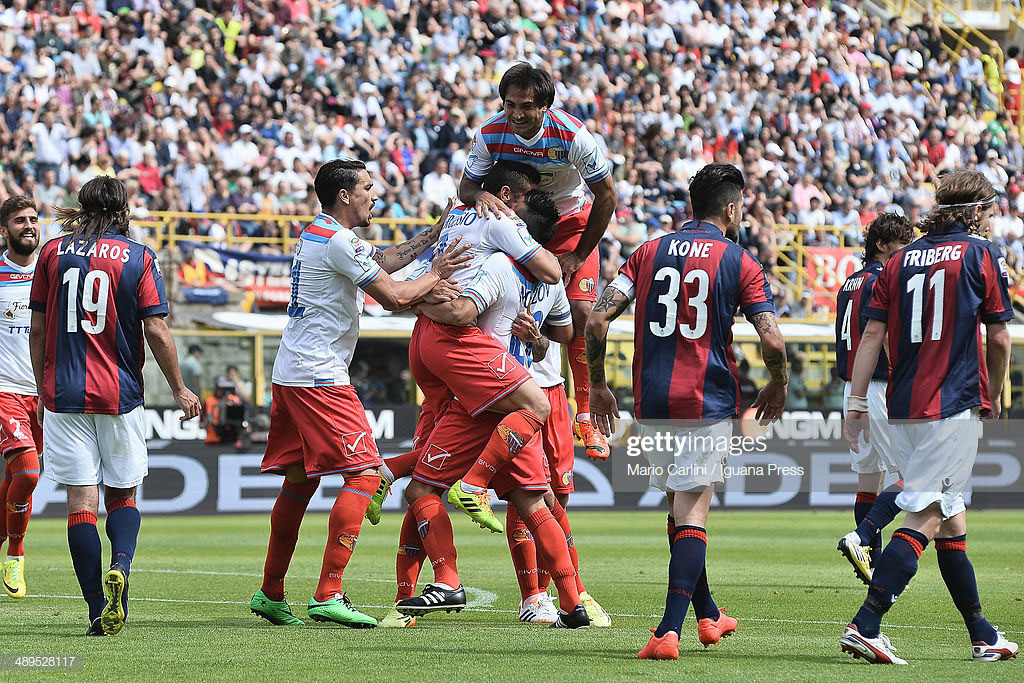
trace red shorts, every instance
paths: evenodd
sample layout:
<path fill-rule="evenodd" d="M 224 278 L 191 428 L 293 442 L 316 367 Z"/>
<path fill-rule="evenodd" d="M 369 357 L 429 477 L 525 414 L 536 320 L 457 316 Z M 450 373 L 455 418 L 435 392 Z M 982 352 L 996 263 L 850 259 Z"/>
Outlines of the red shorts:
<path fill-rule="evenodd" d="M 379 467 L 382 462 L 362 405 L 353 386 L 295 387 L 272 384 L 271 420 L 266 450 L 260 471 L 283 474 L 289 466 L 303 466 L 307 477 L 316 477 L 338 473 L 354 472 Z"/>
<path fill-rule="evenodd" d="M 43 445 L 42 429 L 37 420 L 37 409 L 38 401 L 37 397 L 9 392 L 0 392 L 0 457 L 4 457 L 13 450 L 24 448 L 31 448 L 39 452 Z"/>
<path fill-rule="evenodd" d="M 458 327 L 439 324 L 421 315 L 415 323 L 410 342 L 410 367 L 415 380 L 432 406 L 444 406 L 454 395 L 470 415 L 478 415 L 531 379 L 529 372 L 496 340 L 474 327 Z"/>
<path fill-rule="evenodd" d="M 541 431 L 542 444 L 550 472 L 550 485 L 555 494 L 566 494 L 574 492 L 573 476 L 574 462 L 574 445 L 570 417 L 564 383 L 555 386 L 543 388 L 551 406 L 551 412 Z"/>
<path fill-rule="evenodd" d="M 544 246 L 556 256 L 575 250 L 585 229 L 592 208 L 592 204 L 587 204 L 579 211 L 560 218 L 555 236 Z M 588 256 L 585 262 L 569 281 L 566 287 L 567 298 L 571 300 L 597 301 L 597 283 L 600 272 L 600 263 L 599 252 L 596 248 Z"/>
<path fill-rule="evenodd" d="M 504 416 L 487 412 L 475 417 L 468 414 L 459 402 L 452 402 L 430 435 L 412 474 L 413 479 L 437 488 L 448 488 L 465 475 L 475 462 Z M 542 491 L 547 489 L 545 463 L 539 434 L 518 453 L 513 461 L 495 475 L 490 485 L 503 498 L 517 488 Z"/>

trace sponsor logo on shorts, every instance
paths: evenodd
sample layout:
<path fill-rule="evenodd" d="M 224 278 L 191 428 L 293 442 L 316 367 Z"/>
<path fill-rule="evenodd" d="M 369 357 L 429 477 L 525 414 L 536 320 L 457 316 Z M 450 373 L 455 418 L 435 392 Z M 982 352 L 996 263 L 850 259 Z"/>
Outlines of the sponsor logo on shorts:
<path fill-rule="evenodd" d="M 338 543 L 348 549 L 353 551 L 358 539 L 358 536 L 349 534 L 340 534 L 338 537 Z"/>
<path fill-rule="evenodd" d="M 442 470 L 446 461 L 450 457 L 450 453 L 435 444 L 432 443 L 427 446 L 420 461 L 426 466 L 438 471 Z"/>
<path fill-rule="evenodd" d="M 506 425 L 500 424 L 497 429 L 499 435 L 506 444 L 510 453 L 514 455 L 519 453 L 525 444 L 521 436 Z"/>
<path fill-rule="evenodd" d="M 429 533 L 430 528 L 430 524 L 429 520 L 424 520 L 418 524 L 417 530 L 419 535 L 422 539 L 426 537 Z"/>
<path fill-rule="evenodd" d="M 573 472 L 574 471 L 570 470 L 562 473 L 560 479 L 563 486 L 568 486 L 572 483 Z"/>
<path fill-rule="evenodd" d="M 594 291 L 595 287 L 595 278 L 585 278 L 580 280 L 578 284 L 579 288 L 582 292 L 587 293 Z"/>
<path fill-rule="evenodd" d="M 515 366 L 515 362 L 511 356 L 506 353 L 502 353 L 488 362 L 488 366 L 498 379 L 506 377 L 512 371 Z"/>
<path fill-rule="evenodd" d="M 342 434 L 342 440 L 346 455 L 356 455 L 365 454 L 369 451 L 367 443 L 369 439 L 365 431 L 346 433 Z"/>

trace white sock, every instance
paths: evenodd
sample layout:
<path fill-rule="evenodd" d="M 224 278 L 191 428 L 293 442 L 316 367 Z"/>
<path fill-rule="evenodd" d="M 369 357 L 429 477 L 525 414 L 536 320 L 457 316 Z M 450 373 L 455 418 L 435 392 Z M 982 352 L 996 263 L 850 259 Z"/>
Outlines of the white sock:
<path fill-rule="evenodd" d="M 17 560 L 22 560 L 24 556 L 14 556 L 8 555 L 8 561 Z"/>
<path fill-rule="evenodd" d="M 380 471 L 381 477 L 387 481 L 389 485 L 394 483 L 395 477 L 391 470 L 390 470 L 386 464 L 382 464 L 380 467 Z"/>
<path fill-rule="evenodd" d="M 589 422 L 590 418 L 589 412 L 582 412 L 577 414 L 576 419 L 577 422 Z"/>
<path fill-rule="evenodd" d="M 478 494 L 486 491 L 486 487 L 481 487 L 470 485 L 463 481 L 459 483 L 461 490 L 465 493 L 474 493 Z"/>
<path fill-rule="evenodd" d="M 449 591 L 454 590 L 454 588 L 445 584 L 438 582 L 432 582 L 432 585 L 442 588 Z"/>

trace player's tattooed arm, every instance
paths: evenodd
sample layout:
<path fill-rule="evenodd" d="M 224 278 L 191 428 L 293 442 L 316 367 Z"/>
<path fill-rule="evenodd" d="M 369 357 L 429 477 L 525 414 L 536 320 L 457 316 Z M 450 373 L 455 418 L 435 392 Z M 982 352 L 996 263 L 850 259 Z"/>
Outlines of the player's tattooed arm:
<path fill-rule="evenodd" d="M 450 199 L 441 215 L 433 226 L 407 241 L 387 248 L 374 250 L 373 258 L 387 273 L 391 274 L 409 264 L 437 241 L 446 218 L 454 204 L 454 199 Z"/>
<path fill-rule="evenodd" d="M 585 335 L 588 367 L 592 386 L 606 386 L 605 369 L 604 365 L 608 330 L 610 323 L 625 311 L 633 299 L 615 287 L 608 286 L 604 290 L 599 300 L 594 306 L 585 326 Z"/>
<path fill-rule="evenodd" d="M 786 348 L 781 332 L 778 327 L 774 313 L 770 312 L 762 312 L 754 315 L 751 321 L 761 340 L 762 358 L 773 382 L 779 385 L 784 385 L 788 383 Z"/>
<path fill-rule="evenodd" d="M 606 287 L 599 300 L 593 307 L 593 312 L 604 314 L 609 322 L 615 319 L 624 312 L 631 302 L 633 300 L 615 287 Z"/>

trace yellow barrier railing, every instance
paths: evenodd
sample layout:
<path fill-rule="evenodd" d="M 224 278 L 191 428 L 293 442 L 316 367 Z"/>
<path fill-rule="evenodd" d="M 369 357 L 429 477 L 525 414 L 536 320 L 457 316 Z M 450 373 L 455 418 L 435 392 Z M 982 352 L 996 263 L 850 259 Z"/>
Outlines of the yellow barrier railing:
<path fill-rule="evenodd" d="M 881 3 L 904 18 L 909 23 L 915 23 L 910 11 L 911 9 L 920 14 L 928 13 L 934 16 L 943 35 L 954 43 L 955 47 L 951 47 L 944 39 L 943 46 L 953 60 L 958 59 L 960 50 L 973 48 L 972 40 L 980 44 L 981 49 L 986 49 L 989 56 L 994 60 L 998 72 L 999 92 L 992 92 L 997 101 L 996 110 L 1001 112 L 1004 108 L 1002 94 L 1003 70 L 1004 59 L 1002 49 L 999 44 L 964 20 L 960 14 L 940 0 L 880 0 Z M 952 18 L 961 28 L 955 29 L 946 22 L 946 17 Z"/>

